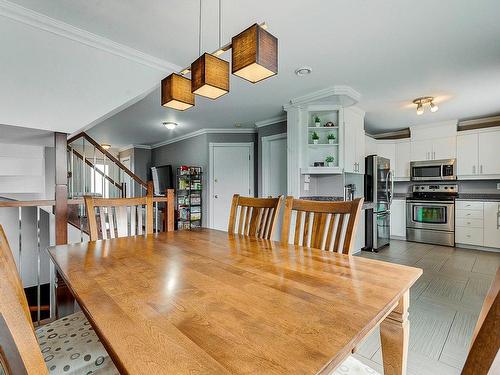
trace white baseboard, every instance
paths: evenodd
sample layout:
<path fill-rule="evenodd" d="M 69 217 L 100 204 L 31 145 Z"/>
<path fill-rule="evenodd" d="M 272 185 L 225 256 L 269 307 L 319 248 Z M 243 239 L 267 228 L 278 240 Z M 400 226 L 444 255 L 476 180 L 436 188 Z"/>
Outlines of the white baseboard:
<path fill-rule="evenodd" d="M 463 248 L 477 250 L 486 251 L 491 252 L 500 253 L 500 249 L 496 248 L 480 246 L 475 245 L 465 244 L 456 243 L 454 247 Z"/>

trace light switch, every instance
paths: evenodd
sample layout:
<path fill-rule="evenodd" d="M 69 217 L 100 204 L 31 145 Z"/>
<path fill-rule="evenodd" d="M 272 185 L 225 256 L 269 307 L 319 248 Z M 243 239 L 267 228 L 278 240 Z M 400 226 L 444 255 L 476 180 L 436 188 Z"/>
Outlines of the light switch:
<path fill-rule="evenodd" d="M 304 181 L 307 183 L 311 182 L 310 181 L 310 176 L 309 174 L 305 174 L 304 177 Z"/>

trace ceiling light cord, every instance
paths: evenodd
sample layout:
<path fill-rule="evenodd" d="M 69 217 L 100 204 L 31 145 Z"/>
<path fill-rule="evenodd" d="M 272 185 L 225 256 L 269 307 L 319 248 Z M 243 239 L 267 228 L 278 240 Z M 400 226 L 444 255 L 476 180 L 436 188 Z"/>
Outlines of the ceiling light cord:
<path fill-rule="evenodd" d="M 219 0 L 219 16 L 218 14 L 219 22 L 219 35 L 218 48 L 221 48 L 222 44 L 222 0 Z"/>
<path fill-rule="evenodd" d="M 199 5 L 199 51 L 198 55 L 200 56 L 202 54 L 201 50 L 202 52 L 202 0 L 200 0 Z"/>

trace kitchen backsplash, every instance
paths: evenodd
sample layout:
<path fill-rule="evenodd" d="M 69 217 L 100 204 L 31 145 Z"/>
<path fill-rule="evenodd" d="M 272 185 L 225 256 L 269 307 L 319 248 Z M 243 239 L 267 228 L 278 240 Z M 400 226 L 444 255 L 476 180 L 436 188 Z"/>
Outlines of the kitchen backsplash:
<path fill-rule="evenodd" d="M 497 190 L 497 184 L 500 183 L 500 180 L 485 180 L 463 181 L 458 180 L 453 182 L 458 184 L 459 192 L 464 193 L 500 193 L 500 190 Z M 418 184 L 417 182 L 396 182 L 394 189 L 396 193 L 410 193 L 410 185 Z M 443 182 L 444 184 L 451 182 Z"/>

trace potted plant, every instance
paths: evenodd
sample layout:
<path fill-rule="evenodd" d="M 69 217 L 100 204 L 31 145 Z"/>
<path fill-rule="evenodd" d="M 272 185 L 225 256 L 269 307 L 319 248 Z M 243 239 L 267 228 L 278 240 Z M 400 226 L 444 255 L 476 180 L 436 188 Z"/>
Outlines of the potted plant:
<path fill-rule="evenodd" d="M 334 160 L 335 160 L 333 156 L 327 156 L 325 160 L 327 167 L 334 167 Z"/>
<path fill-rule="evenodd" d="M 330 144 L 334 144 L 336 139 L 335 135 L 333 133 L 329 133 L 327 137 L 329 145 Z"/>
<path fill-rule="evenodd" d="M 320 119 L 319 116 L 315 115 L 314 119 L 315 127 L 320 127 L 321 125 Z"/>
<path fill-rule="evenodd" d="M 313 144 L 318 144 L 319 140 L 319 136 L 318 133 L 314 132 L 312 134 L 312 138 Z"/>

